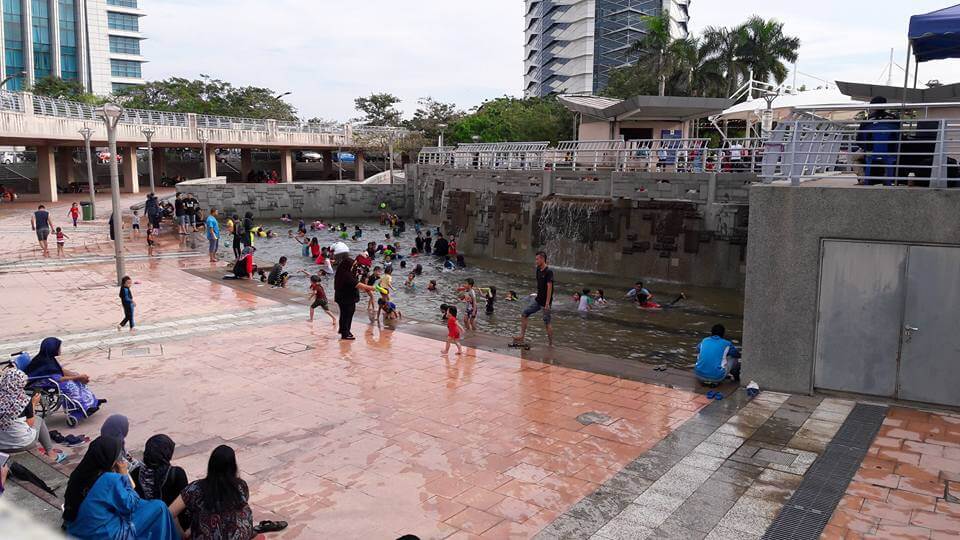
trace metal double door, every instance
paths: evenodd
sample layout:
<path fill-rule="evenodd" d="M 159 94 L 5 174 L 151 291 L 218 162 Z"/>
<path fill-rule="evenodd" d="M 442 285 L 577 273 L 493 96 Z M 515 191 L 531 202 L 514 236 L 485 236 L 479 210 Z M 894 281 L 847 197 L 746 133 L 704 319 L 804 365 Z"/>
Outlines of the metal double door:
<path fill-rule="evenodd" d="M 825 240 L 822 244 L 814 375 L 814 386 L 820 388 L 948 405 L 960 405 L 960 247 Z"/>

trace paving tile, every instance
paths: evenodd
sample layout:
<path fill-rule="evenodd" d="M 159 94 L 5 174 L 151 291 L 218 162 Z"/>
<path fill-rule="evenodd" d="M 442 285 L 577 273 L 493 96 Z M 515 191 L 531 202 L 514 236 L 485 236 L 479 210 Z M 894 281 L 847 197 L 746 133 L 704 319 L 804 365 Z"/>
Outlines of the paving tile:
<path fill-rule="evenodd" d="M 668 520 L 652 532 L 652 537 L 661 540 L 701 540 L 706 537 L 707 533 L 687 528 L 677 523 Z"/>
<path fill-rule="evenodd" d="M 481 534 L 499 523 L 503 519 L 499 516 L 495 515 L 473 508 L 467 508 L 446 520 L 445 523 L 452 526 L 474 534 Z"/>
<path fill-rule="evenodd" d="M 762 448 L 752 457 L 757 460 L 786 466 L 792 465 L 796 459 L 797 455 Z"/>

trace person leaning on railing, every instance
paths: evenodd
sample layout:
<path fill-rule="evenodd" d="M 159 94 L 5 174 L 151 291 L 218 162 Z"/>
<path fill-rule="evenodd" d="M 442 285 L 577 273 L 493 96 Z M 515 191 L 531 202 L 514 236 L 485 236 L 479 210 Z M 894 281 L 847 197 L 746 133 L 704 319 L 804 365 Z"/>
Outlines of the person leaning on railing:
<path fill-rule="evenodd" d="M 897 174 L 897 157 L 899 150 L 900 123 L 898 117 L 882 108 L 870 110 L 867 121 L 861 123 L 857 131 L 856 139 L 857 145 L 864 153 L 864 163 L 863 172 L 860 183 L 867 185 L 879 184 L 892 185 Z M 870 101 L 871 105 L 887 103 L 886 97 L 876 96 Z"/>

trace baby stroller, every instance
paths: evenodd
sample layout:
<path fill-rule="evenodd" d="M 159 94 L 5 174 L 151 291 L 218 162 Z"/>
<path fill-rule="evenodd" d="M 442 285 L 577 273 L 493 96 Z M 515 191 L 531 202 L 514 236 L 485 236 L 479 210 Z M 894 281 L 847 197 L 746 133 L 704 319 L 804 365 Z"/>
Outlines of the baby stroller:
<path fill-rule="evenodd" d="M 80 418 L 86 418 L 95 411 L 87 411 L 78 403 L 62 392 L 60 387 L 59 376 L 42 376 L 38 377 L 29 377 L 25 390 L 28 396 L 40 395 L 39 405 L 35 413 L 43 419 L 61 409 L 66 416 L 66 422 L 69 427 L 75 427 L 78 423 Z M 12 353 L 13 360 L 7 361 L 8 365 L 12 366 L 24 371 L 31 360 L 30 355 L 25 352 Z"/>

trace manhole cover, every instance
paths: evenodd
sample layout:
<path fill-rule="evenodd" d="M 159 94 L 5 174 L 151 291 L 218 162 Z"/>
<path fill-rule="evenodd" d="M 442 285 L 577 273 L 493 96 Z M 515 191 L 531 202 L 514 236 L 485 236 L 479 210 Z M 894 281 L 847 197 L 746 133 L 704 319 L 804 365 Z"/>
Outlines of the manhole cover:
<path fill-rule="evenodd" d="M 596 423 L 600 423 L 602 424 L 607 422 L 611 419 L 602 413 L 591 411 L 580 415 L 576 418 L 578 422 L 584 425 L 588 425 Z"/>
<path fill-rule="evenodd" d="M 112 358 L 133 358 L 154 357 L 163 356 L 163 350 L 161 345 L 145 345 L 147 346 L 125 347 L 111 347 L 109 357 Z"/>
<path fill-rule="evenodd" d="M 304 344 L 293 342 L 295 343 L 289 343 L 270 348 L 269 349 L 286 355 L 302 352 L 313 349 L 313 347 Z"/>

